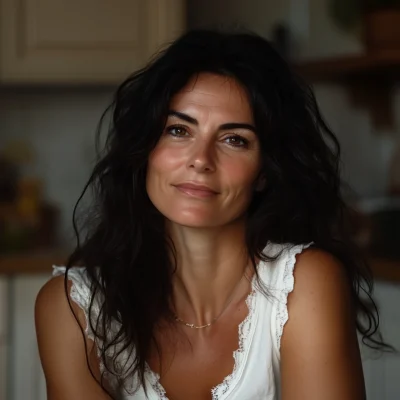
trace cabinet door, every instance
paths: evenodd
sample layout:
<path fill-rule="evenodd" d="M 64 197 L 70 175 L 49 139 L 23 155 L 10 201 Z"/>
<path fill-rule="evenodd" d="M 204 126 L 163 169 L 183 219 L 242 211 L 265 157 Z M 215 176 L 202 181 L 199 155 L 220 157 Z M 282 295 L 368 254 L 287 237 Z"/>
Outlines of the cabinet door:
<path fill-rule="evenodd" d="M 388 354 L 384 354 L 367 349 L 363 346 L 363 360 L 364 372 L 368 396 L 368 400 L 396 400 L 400 399 L 400 356 L 398 353 Z M 385 340 L 398 350 L 400 349 L 400 286 L 392 284 L 378 282 L 376 286 L 375 298 L 380 309 L 381 331 Z"/>
<path fill-rule="evenodd" d="M 185 19 L 184 0 L 24 0 L 1 0 L 0 5 L 0 40 L 1 62 L 0 79 L 7 83 L 51 83 L 60 84 L 64 83 L 77 84 L 81 83 L 110 84 L 118 83 L 144 64 L 150 56 L 163 44 L 171 40 L 183 31 Z"/>
<path fill-rule="evenodd" d="M 12 329 L 12 344 L 10 347 L 10 357 L 7 368 L 11 368 L 11 382 L 12 387 L 7 391 L 10 393 L 11 398 L 6 400 L 45 400 L 46 396 L 45 387 L 45 380 L 39 357 L 36 336 L 34 318 L 34 306 L 36 297 L 40 289 L 49 278 L 49 275 L 33 275 L 31 276 L 23 276 L 15 278 L 13 294 L 14 321 Z"/>
<path fill-rule="evenodd" d="M 6 313 L 7 301 L 7 294 L 6 279 L 0 277 L 0 400 L 6 400 L 6 376 L 7 354 L 7 323 L 8 317 Z"/>

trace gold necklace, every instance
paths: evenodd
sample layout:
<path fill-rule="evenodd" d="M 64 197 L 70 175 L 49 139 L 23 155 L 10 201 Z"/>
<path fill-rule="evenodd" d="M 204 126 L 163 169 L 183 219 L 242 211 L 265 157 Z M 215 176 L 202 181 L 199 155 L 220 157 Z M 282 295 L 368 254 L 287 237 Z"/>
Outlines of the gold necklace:
<path fill-rule="evenodd" d="M 185 321 L 180 318 L 175 314 L 175 318 L 176 322 L 178 322 L 190 328 L 195 329 L 201 329 L 209 327 L 217 321 L 222 315 L 228 307 L 232 301 L 235 293 L 239 286 L 245 274 L 243 272 L 243 274 L 237 284 L 233 290 L 228 302 L 219 315 L 213 319 L 210 323 L 198 326 L 194 324 L 185 322 Z"/>

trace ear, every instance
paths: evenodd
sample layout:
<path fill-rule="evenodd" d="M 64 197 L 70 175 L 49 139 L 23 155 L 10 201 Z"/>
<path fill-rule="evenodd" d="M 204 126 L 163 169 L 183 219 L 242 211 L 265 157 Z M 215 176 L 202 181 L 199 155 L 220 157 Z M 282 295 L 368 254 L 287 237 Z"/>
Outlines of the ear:
<path fill-rule="evenodd" d="M 255 187 L 255 191 L 257 192 L 261 192 L 265 189 L 266 185 L 266 179 L 265 175 L 260 175 L 256 181 Z"/>

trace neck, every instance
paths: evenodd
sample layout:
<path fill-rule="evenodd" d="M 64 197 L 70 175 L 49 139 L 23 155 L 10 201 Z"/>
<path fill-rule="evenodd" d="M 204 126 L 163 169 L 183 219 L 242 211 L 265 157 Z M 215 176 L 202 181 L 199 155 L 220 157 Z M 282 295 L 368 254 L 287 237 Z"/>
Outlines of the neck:
<path fill-rule="evenodd" d="M 168 227 L 169 233 L 176 249 L 176 256 L 177 267 L 173 282 L 174 290 L 174 304 L 177 315 L 183 320 L 198 325 L 207 324 L 219 315 L 229 303 L 233 303 L 244 295 L 248 290 L 248 280 L 242 279 L 244 274 L 250 275 L 249 260 L 245 243 L 245 227 L 243 221 L 239 221 L 231 225 L 214 229 L 198 229 L 172 225 Z"/>

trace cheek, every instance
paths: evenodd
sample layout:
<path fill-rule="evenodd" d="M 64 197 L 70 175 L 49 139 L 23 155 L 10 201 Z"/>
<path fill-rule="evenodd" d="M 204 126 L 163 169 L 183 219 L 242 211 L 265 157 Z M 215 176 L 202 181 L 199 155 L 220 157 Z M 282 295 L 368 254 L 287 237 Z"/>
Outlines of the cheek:
<path fill-rule="evenodd" d="M 174 169 L 181 161 L 181 157 L 179 153 L 175 150 L 171 148 L 162 146 L 157 146 L 152 152 L 149 157 L 148 165 L 148 169 L 150 170 L 162 172 L 162 171 Z"/>
<path fill-rule="evenodd" d="M 173 180 L 178 170 L 181 170 L 181 166 L 184 161 L 182 156 L 182 152 L 178 151 L 170 146 L 157 145 L 155 149 L 150 153 L 148 161 L 146 177 L 146 187 L 147 193 L 150 199 L 156 207 L 162 203 L 165 198 L 165 191 L 168 190 L 169 185 Z"/>
<path fill-rule="evenodd" d="M 258 169 L 259 171 L 258 163 L 254 162 L 234 162 L 226 165 L 224 169 L 225 181 L 230 183 L 230 184 L 238 189 L 243 189 L 245 190 L 253 186 L 256 179 L 258 175 Z"/>

